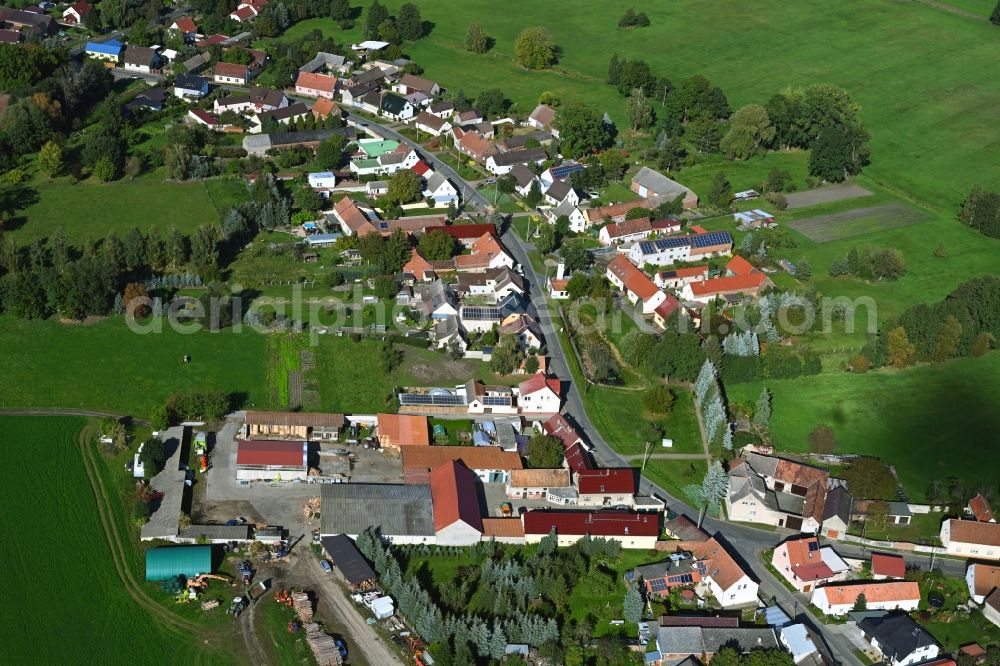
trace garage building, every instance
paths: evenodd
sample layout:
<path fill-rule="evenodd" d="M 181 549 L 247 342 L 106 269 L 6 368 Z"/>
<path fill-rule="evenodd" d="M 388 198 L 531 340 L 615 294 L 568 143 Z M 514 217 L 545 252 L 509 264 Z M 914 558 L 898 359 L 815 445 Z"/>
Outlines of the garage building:
<path fill-rule="evenodd" d="M 296 441 L 254 440 L 240 440 L 238 444 L 237 457 L 237 479 L 250 481 L 255 480 L 278 480 L 285 481 L 297 479 L 306 479 L 308 474 L 308 442 Z"/>

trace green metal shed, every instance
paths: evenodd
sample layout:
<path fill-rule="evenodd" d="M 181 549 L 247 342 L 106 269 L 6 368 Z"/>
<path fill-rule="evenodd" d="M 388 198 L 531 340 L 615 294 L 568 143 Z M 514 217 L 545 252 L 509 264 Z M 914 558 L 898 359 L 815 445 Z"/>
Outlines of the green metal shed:
<path fill-rule="evenodd" d="M 191 546 L 162 547 L 153 548 L 146 551 L 146 581 L 162 581 L 181 575 L 192 577 L 199 574 L 212 572 L 212 550 L 210 545 L 195 545 Z"/>

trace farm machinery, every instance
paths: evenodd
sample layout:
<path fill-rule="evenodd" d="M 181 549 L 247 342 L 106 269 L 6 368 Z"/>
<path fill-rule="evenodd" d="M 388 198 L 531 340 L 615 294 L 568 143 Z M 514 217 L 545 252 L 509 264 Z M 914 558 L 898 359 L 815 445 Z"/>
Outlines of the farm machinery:
<path fill-rule="evenodd" d="M 247 608 L 247 603 L 244 598 L 239 596 L 234 598 L 227 611 L 227 615 L 231 615 L 237 618 Z"/>
<path fill-rule="evenodd" d="M 242 578 L 242 582 L 245 587 L 250 585 L 255 572 L 251 560 L 242 560 L 237 563 L 238 571 Z"/>

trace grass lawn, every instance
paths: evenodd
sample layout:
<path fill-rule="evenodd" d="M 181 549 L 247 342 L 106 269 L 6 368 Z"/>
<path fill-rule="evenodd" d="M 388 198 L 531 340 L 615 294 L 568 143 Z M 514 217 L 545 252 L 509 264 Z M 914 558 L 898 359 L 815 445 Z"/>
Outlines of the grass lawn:
<path fill-rule="evenodd" d="M 236 394 L 248 404 L 266 401 L 266 357 L 264 337 L 246 328 L 239 335 L 228 329 L 217 333 L 200 332 L 189 336 L 175 332 L 166 324 L 162 333 L 137 334 L 131 331 L 120 317 L 113 317 L 92 325 L 62 324 L 55 321 L 29 321 L 0 317 L 0 339 L 4 339 L 4 347 L 18 352 L 0 355 L 0 371 L 5 379 L 0 389 L 0 407 L 46 407 L 79 408 L 133 414 L 145 419 L 153 404 L 160 404 L 173 392 L 197 389 L 217 389 Z M 182 357 L 191 355 L 191 363 L 183 364 Z"/>
<path fill-rule="evenodd" d="M 301 629 L 293 634 L 288 632 L 288 622 L 298 619 L 294 609 L 275 602 L 273 593 L 267 592 L 258 604 L 256 622 L 263 635 L 261 641 L 266 647 L 275 663 L 281 666 L 311 666 L 317 663 L 305 639 L 305 630 Z"/>
<path fill-rule="evenodd" d="M 624 127 L 626 99 L 604 83 L 610 54 L 645 59 L 655 72 L 676 81 L 700 73 L 724 89 L 734 109 L 748 103 L 761 103 L 785 87 L 829 82 L 849 90 L 861 106 L 861 116 L 873 136 L 870 175 L 924 200 L 952 209 L 975 181 L 995 186 L 1000 182 L 1000 164 L 990 156 L 997 145 L 993 110 L 1000 105 L 1000 83 L 987 69 L 968 65 L 996 59 L 994 26 L 921 3 L 904 5 L 886 0 L 847 7 L 810 0 L 794 3 L 771 0 L 750 4 L 728 2 L 707 4 L 691 0 L 641 8 L 648 13 L 652 26 L 623 33 L 616 27 L 623 8 L 594 0 L 525 5 L 516 12 L 497 12 L 489 0 L 471 0 L 458 6 L 441 0 L 421 4 L 422 17 L 435 25 L 428 37 L 406 46 L 407 55 L 424 66 L 425 74 L 453 91 L 462 88 L 471 98 L 486 88 L 499 87 L 527 114 L 543 91 L 551 91 L 563 99 L 587 100 L 613 117 Z M 527 26 L 543 26 L 561 50 L 559 62 L 553 70 L 530 73 L 513 64 L 513 44 L 518 33 Z M 464 51 L 463 42 L 469 21 L 481 19 L 487 33 L 497 41 L 489 53 L 479 56 Z M 983 14 L 990 8 L 988 0 L 954 0 L 955 4 Z M 746 43 L 781 44 L 780 48 L 761 49 L 752 59 L 745 58 Z M 395 11 L 402 1 L 394 0 L 387 5 Z M 338 41 L 354 35 L 342 32 Z"/>
<path fill-rule="evenodd" d="M 994 440 L 1000 426 L 1000 416 L 995 407 L 995 397 L 1000 389 L 1000 353 L 992 352 L 980 358 L 964 358 L 941 364 L 927 365 L 901 370 L 883 370 L 862 375 L 831 371 L 818 376 L 726 386 L 731 401 L 754 403 L 765 384 L 773 395 L 772 435 L 779 450 L 808 451 L 808 434 L 816 425 L 828 424 L 836 434 L 838 451 L 885 457 L 894 466 L 911 499 L 919 501 L 931 481 L 956 475 L 971 485 L 995 481 L 995 454 L 982 443 Z"/>
<path fill-rule="evenodd" d="M 657 439 L 651 453 L 702 453 L 703 451 L 691 393 L 678 387 L 670 387 L 676 397 L 672 411 L 663 417 L 647 413 L 642 404 L 642 392 L 599 386 L 587 386 L 583 391 L 588 414 L 609 444 L 618 452 L 628 455 L 640 455 L 644 453 L 646 443 L 642 439 L 643 435 L 636 422 L 637 417 L 651 423 L 659 423 L 663 428 L 665 437 L 674 439 L 674 448 L 664 449 Z"/>
<path fill-rule="evenodd" d="M 237 657 L 208 648 L 190 636 L 177 635 L 164 627 L 131 599 L 116 572 L 109 547 L 97 513 L 92 487 L 84 468 L 77 437 L 86 420 L 69 417 L 0 417 L 0 426 L 10 441 L 20 443 L 8 451 L 8 463 L 0 474 L 0 498 L 8 511 L 8 525 L 18 537 L 4 540 L 0 548 L 7 575 L 7 592 L 19 602 L 2 605 L 0 621 L 7 628 L 4 661 L 20 663 L 82 663 L 131 664 L 137 654 L 156 654 L 158 663 L 221 663 Z M 59 524 L 60 536 L 57 542 L 45 533 L 43 525 Z M 53 472 L 59 475 L 58 493 L 50 488 Z M 38 465 L 38 452 L 44 449 L 45 465 Z M 135 557 L 130 564 L 142 568 Z"/>
<path fill-rule="evenodd" d="M 923 541 L 937 543 L 942 520 L 946 519 L 947 515 L 938 511 L 926 514 L 913 514 L 910 524 L 904 526 L 888 525 L 884 528 L 878 528 L 873 524 L 866 525 L 862 534 L 862 525 L 853 523 L 848 533 L 876 540 L 899 541 L 918 543 Z"/>
<path fill-rule="evenodd" d="M 700 504 L 700 499 L 684 491 L 686 487 L 692 485 L 700 486 L 707 471 L 707 463 L 702 460 L 674 460 L 652 459 L 646 464 L 643 474 L 658 485 L 662 487 L 673 496 L 697 508 Z M 631 463 L 633 467 L 639 468 L 642 460 L 636 460 Z"/>
<path fill-rule="evenodd" d="M 1000 642 L 1000 629 L 984 618 L 980 612 L 967 613 L 955 610 L 957 606 L 964 604 L 969 598 L 966 582 L 961 578 L 951 578 L 938 575 L 920 577 L 921 602 L 920 607 L 922 612 L 928 609 L 928 594 L 935 592 L 944 597 L 944 606 L 939 610 L 930 611 L 929 616 L 921 612 L 916 619 L 943 645 L 943 651 L 956 652 L 959 647 L 967 643 L 975 642 L 985 646 Z"/>
<path fill-rule="evenodd" d="M 25 185 L 23 202 L 18 205 L 8 232 L 20 245 L 25 245 L 35 238 L 49 236 L 60 226 L 71 244 L 79 244 L 87 234 L 98 240 L 114 230 L 121 238 L 134 226 L 145 233 L 152 226 L 158 227 L 163 237 L 172 225 L 186 235 L 202 224 L 218 222 L 220 211 L 229 205 L 247 199 L 247 190 L 242 181 L 226 179 L 179 183 L 164 182 L 164 173 L 161 169 L 143 175 L 131 182 L 123 180 L 105 184 L 92 179 L 73 184 L 71 177 L 61 177 L 51 181 L 39 176 Z"/>
<path fill-rule="evenodd" d="M 447 441 L 435 442 L 436 443 L 445 443 L 449 445 L 471 445 L 471 438 L 473 430 L 473 421 L 470 419 L 458 419 L 454 420 L 448 419 L 430 418 L 430 426 L 433 438 L 434 436 L 433 430 L 436 425 L 441 425 L 445 428 L 447 435 Z M 465 441 L 460 441 L 458 436 L 460 431 L 468 433 L 470 439 Z"/>

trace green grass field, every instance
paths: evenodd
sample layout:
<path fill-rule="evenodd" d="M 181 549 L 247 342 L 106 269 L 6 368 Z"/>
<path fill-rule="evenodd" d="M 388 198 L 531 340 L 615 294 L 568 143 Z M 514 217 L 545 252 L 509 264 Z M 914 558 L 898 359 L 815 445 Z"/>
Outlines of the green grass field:
<path fill-rule="evenodd" d="M 970 484 L 996 481 L 995 467 L 996 453 L 987 443 L 995 440 L 1000 423 L 994 400 L 1000 388 L 1000 353 L 992 352 L 980 358 L 964 358 L 941 364 L 927 365 L 901 370 L 885 370 L 859 375 L 834 371 L 817 376 L 727 386 L 731 401 L 754 403 L 764 384 L 773 393 L 772 437 L 780 450 L 808 451 L 808 433 L 819 424 L 829 425 L 836 434 L 838 452 L 850 452 L 885 457 L 894 468 L 912 500 L 920 500 L 931 481 L 957 475 Z"/>
<path fill-rule="evenodd" d="M 688 453 L 697 454 L 703 451 L 691 393 L 677 387 L 670 387 L 676 397 L 673 409 L 666 416 L 657 416 L 646 413 L 642 405 L 643 392 L 626 390 L 600 386 L 589 386 L 582 390 L 588 414 L 609 444 L 619 452 L 628 455 L 642 455 L 646 446 L 636 420 L 637 413 L 647 422 L 661 424 L 665 437 L 674 439 L 674 448 L 664 450 L 659 441 L 653 442 L 652 453 Z"/>
<path fill-rule="evenodd" d="M 155 225 L 163 235 L 174 225 L 183 233 L 189 233 L 202 224 L 218 222 L 220 210 L 231 204 L 247 199 L 247 190 L 242 181 L 225 179 L 180 183 L 164 182 L 164 171 L 160 169 L 143 175 L 131 182 L 124 180 L 104 184 L 92 179 L 74 184 L 71 177 L 56 178 L 50 181 L 42 176 L 26 183 L 21 205 L 17 207 L 8 232 L 20 244 L 25 245 L 35 238 L 49 236 L 60 226 L 70 243 L 77 244 L 88 234 L 98 240 L 114 230 L 121 238 L 134 226 L 144 232 Z"/>
<path fill-rule="evenodd" d="M 248 404 L 266 401 L 266 354 L 264 337 L 248 329 L 238 334 L 229 330 L 182 335 L 165 326 L 162 333 L 141 335 L 131 331 L 119 316 L 91 325 L 66 325 L 53 321 L 20 321 L 0 316 L 0 336 L 6 349 L 18 351 L 0 356 L 0 371 L 5 379 L 0 388 L 0 406 L 80 408 L 133 414 L 145 419 L 154 404 L 159 404 L 173 392 L 195 389 L 218 389 L 241 395 Z M 185 354 L 192 356 L 191 364 L 183 364 L 182 359 Z"/>
<path fill-rule="evenodd" d="M 79 663 L 134 664 L 137 659 L 168 663 L 219 663 L 227 657 L 203 647 L 190 637 L 176 635 L 165 629 L 131 599 L 115 571 L 110 550 L 96 512 L 94 493 L 84 469 L 77 436 L 86 421 L 68 417 L 0 417 L 5 440 L 19 444 L 8 451 L 8 459 L 0 475 L 0 493 L 12 537 L 0 543 L 0 554 L 5 564 L 5 583 L 9 601 L 0 608 L 0 622 L 5 628 L 4 662 L 17 663 Z M 58 476 L 58 490 L 52 487 L 53 474 Z"/>

